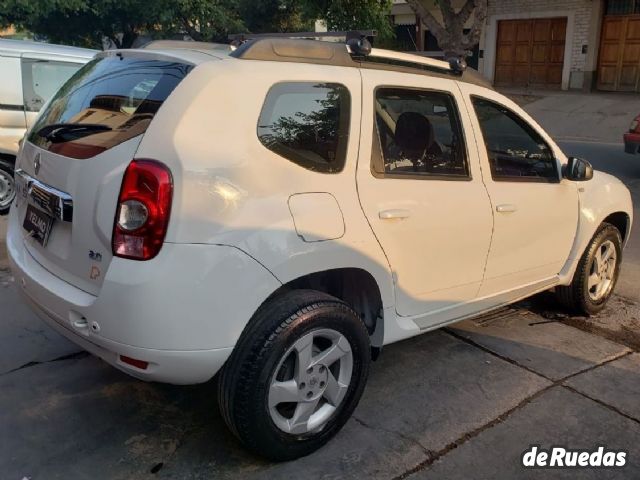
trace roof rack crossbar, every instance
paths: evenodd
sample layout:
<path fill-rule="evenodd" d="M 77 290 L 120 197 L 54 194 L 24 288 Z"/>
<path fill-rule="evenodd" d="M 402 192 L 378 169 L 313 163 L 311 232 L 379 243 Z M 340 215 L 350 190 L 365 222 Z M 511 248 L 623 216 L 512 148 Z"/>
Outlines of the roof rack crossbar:
<path fill-rule="evenodd" d="M 476 72 L 468 70 L 464 59 L 453 58 L 446 61 L 430 59 L 414 54 L 373 49 L 365 37 L 353 38 L 345 43 L 339 42 L 325 42 L 309 40 L 302 38 L 290 38 L 281 34 L 276 38 L 253 38 L 242 42 L 229 56 L 240 59 L 291 62 L 302 62 L 316 64 L 400 71 L 408 73 L 420 73 L 445 77 L 456 77 L 464 81 L 487 87 L 491 85 Z M 333 36 L 340 32 L 331 32 Z"/>
<path fill-rule="evenodd" d="M 340 31 L 318 32 L 291 32 L 283 33 L 279 32 L 271 33 L 261 33 L 257 34 L 247 33 L 231 34 L 227 36 L 230 41 L 243 41 L 252 39 L 271 38 L 281 38 L 302 39 L 307 38 L 311 39 L 320 38 L 343 38 L 347 39 L 352 38 L 373 37 L 377 36 L 377 30 L 355 30 L 353 31 Z"/>

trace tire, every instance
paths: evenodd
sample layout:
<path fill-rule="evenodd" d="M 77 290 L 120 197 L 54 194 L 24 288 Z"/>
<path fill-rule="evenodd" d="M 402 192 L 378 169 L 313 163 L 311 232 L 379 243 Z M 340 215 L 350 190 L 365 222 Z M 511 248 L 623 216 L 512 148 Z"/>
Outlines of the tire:
<path fill-rule="evenodd" d="M 342 427 L 350 417 L 364 391 L 370 364 L 371 351 L 368 332 L 357 314 L 341 300 L 321 292 L 309 290 L 294 290 L 274 299 L 259 309 L 246 328 L 221 373 L 218 384 L 218 397 L 221 414 L 230 429 L 250 451 L 274 461 L 292 460 L 312 453 L 330 440 Z M 312 367 L 313 373 L 298 367 L 307 350 L 299 345 L 310 340 L 313 347 L 312 363 L 328 352 L 344 355 L 337 360 L 327 360 L 326 367 L 321 361 Z M 274 388 L 272 382 L 277 386 L 288 385 L 287 399 L 297 396 L 296 402 L 277 403 L 277 393 L 285 391 Z M 296 414 L 306 410 L 315 412 L 306 423 L 297 424 L 293 420 Z M 340 379 L 340 383 L 330 382 L 329 375 Z M 331 384 L 332 390 L 335 405 L 329 402 Z M 339 385 L 349 376 L 348 387 Z M 345 340 L 350 348 L 347 354 Z M 312 406 L 317 397 L 317 407 Z M 294 424 L 289 432 L 286 427 Z"/>
<path fill-rule="evenodd" d="M 592 239 L 580 260 L 571 284 L 567 286 L 556 287 L 556 296 L 559 302 L 572 311 L 589 316 L 596 314 L 602 310 L 611 296 L 619 277 L 622 254 L 622 240 L 620 232 L 614 225 L 603 223 Z M 590 278 L 598 268 L 595 259 L 598 252 L 608 252 L 611 247 L 616 259 L 609 258 L 608 265 L 613 271 L 608 271 L 600 276 L 609 282 L 603 286 L 601 291 L 590 283 Z"/>
<path fill-rule="evenodd" d="M 8 214 L 12 202 L 15 197 L 14 169 L 14 165 L 8 161 L 0 158 L 0 215 L 4 215 Z"/>

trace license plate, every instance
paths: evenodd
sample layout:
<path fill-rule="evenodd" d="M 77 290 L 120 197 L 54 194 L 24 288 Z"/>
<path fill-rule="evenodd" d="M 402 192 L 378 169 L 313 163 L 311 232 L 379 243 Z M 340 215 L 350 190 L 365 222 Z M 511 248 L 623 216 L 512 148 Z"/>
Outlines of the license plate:
<path fill-rule="evenodd" d="M 23 225 L 23 227 L 29 234 L 34 239 L 43 246 L 46 246 L 53 223 L 54 218 L 38 209 L 32 205 L 28 205 Z"/>

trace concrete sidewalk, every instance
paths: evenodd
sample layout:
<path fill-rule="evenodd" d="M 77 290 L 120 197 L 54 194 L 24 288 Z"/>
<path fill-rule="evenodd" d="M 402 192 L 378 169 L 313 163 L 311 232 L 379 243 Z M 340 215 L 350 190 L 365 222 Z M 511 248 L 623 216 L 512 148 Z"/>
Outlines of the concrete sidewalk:
<path fill-rule="evenodd" d="M 626 347 L 542 317 L 525 308 L 512 308 L 389 346 L 373 366 L 365 394 L 352 419 L 334 440 L 313 455 L 290 463 L 273 464 L 248 454 L 228 431 L 218 413 L 214 382 L 195 387 L 177 387 L 139 382 L 85 354 L 42 325 L 23 305 L 7 273 L 0 281 L 0 344 L 0 444 L 4 453 L 0 458 L 2 478 L 182 479 L 219 478 L 279 479 L 444 478 L 476 479 L 549 478 L 634 478 L 640 476 L 640 411 L 637 400 L 640 394 L 640 358 Z M 526 470 L 520 466 L 520 455 L 533 443 L 546 447 L 561 444 L 569 448 L 595 449 L 599 445 L 628 451 L 628 464 L 624 469 L 592 470 Z"/>
<path fill-rule="evenodd" d="M 628 129 L 631 122 L 640 112 L 640 95 L 636 94 L 616 93 L 590 93 L 555 91 L 536 91 L 512 89 L 500 89 L 501 93 L 505 94 L 521 105 L 553 137 L 558 140 L 575 140 L 622 144 L 622 136 Z"/>

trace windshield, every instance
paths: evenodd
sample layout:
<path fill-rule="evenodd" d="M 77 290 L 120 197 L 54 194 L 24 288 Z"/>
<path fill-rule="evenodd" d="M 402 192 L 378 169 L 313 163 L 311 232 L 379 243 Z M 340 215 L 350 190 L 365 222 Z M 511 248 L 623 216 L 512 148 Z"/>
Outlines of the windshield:
<path fill-rule="evenodd" d="M 174 89 L 191 70 L 192 66 L 174 61 L 122 56 L 117 54 L 92 60 L 76 73 L 58 92 L 44 110 L 31 131 L 28 139 L 31 143 L 55 153 L 74 158 L 89 158 L 145 132 L 155 114 Z M 58 129 L 68 124 L 68 131 L 78 130 L 74 125 L 92 125 L 81 135 L 58 136 L 54 137 L 38 134 L 54 124 Z M 106 128 L 95 128 L 100 125 Z"/>

